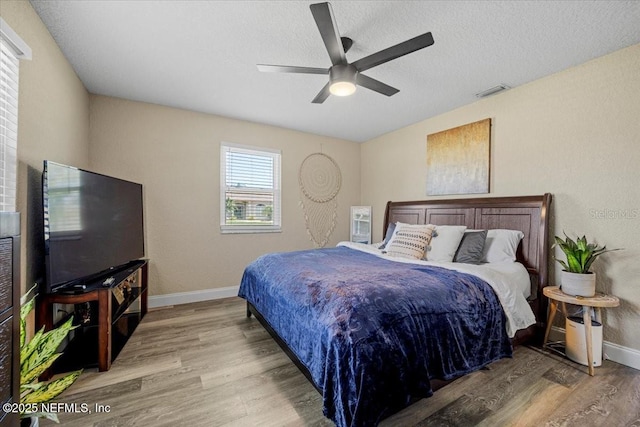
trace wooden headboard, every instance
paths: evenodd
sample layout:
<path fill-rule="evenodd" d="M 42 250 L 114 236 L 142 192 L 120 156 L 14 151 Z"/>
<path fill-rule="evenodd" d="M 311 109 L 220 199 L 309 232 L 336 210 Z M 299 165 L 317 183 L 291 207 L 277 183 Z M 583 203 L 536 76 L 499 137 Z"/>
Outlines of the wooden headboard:
<path fill-rule="evenodd" d="M 520 230 L 524 233 L 524 237 L 518 249 L 517 258 L 529 271 L 532 282 L 537 288 L 538 292 L 532 292 L 531 299 L 536 299 L 534 312 L 541 323 L 546 316 L 546 305 L 542 296 L 542 288 L 548 285 L 548 259 L 549 211 L 552 195 L 548 193 L 538 196 L 452 199 L 396 202 L 388 201 L 384 220 L 383 237 L 390 222 L 400 222 L 412 224 L 464 225 L 471 229 L 505 229 Z"/>

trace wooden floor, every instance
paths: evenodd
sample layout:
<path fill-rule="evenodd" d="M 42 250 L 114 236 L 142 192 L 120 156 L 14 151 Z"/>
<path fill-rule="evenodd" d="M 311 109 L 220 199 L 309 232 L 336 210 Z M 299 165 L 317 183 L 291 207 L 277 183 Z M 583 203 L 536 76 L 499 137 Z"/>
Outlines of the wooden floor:
<path fill-rule="evenodd" d="M 221 300 L 183 305 L 149 312 L 108 372 L 85 371 L 78 381 L 63 394 L 62 402 L 87 405 L 92 414 L 60 413 L 61 425 L 70 426 L 331 426 L 331 422 L 323 417 L 321 397 L 254 317 L 246 319 L 244 301 L 237 297 Z M 596 372 L 595 378 L 587 376 L 585 368 L 558 357 L 527 347 L 518 347 L 513 359 L 504 359 L 452 383 L 428 399 L 423 399 L 381 423 L 383 427 L 403 426 L 640 426 L 640 371 L 607 361 Z M 95 404 L 110 408 L 109 412 L 95 413 Z M 43 420 L 42 425 L 56 425 Z"/>

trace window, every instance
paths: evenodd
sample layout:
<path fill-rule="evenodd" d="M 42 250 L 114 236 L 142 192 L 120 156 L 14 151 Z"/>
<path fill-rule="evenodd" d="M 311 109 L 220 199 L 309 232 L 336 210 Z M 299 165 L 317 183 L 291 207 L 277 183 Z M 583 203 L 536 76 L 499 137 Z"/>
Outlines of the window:
<path fill-rule="evenodd" d="M 18 103 L 19 59 L 31 59 L 31 50 L 17 34 L 0 17 L 0 211 L 16 211 L 17 157 Z"/>
<path fill-rule="evenodd" d="M 281 230 L 280 203 L 281 198 L 280 179 L 280 169 L 281 154 L 279 150 L 273 150 L 226 143 L 221 143 L 221 189 L 220 193 L 221 213 L 221 232 L 226 233 L 242 233 L 277 232 Z"/>

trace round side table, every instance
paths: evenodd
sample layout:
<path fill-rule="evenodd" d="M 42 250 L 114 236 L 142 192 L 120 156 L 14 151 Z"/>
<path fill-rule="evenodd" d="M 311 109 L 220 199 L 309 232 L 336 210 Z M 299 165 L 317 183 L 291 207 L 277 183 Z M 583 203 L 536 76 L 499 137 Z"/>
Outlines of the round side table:
<path fill-rule="evenodd" d="M 588 368 L 589 375 L 593 376 L 595 372 L 593 364 L 592 331 L 592 312 L 595 312 L 595 320 L 602 324 L 601 313 L 601 308 L 616 307 L 620 304 L 618 297 L 599 293 L 592 297 L 572 296 L 561 291 L 559 286 L 548 286 L 543 289 L 543 294 L 549 298 L 550 306 L 546 329 L 543 344 L 544 349 L 547 345 L 548 338 L 553 321 L 558 310 L 558 303 L 562 303 L 562 312 L 565 317 L 567 316 L 566 304 L 570 304 L 582 306 L 583 310 L 583 317 L 585 328 L 585 333 Z"/>

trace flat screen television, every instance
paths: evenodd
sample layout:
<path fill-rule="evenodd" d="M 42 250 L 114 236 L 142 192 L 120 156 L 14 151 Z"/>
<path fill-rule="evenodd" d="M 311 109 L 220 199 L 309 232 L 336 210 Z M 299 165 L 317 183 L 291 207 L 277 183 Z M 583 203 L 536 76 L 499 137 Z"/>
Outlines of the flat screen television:
<path fill-rule="evenodd" d="M 142 185 L 124 180 L 45 160 L 42 174 L 46 279 L 44 292 L 51 293 L 66 287 L 76 286 L 93 281 L 113 270 L 144 257 L 143 194 Z"/>

